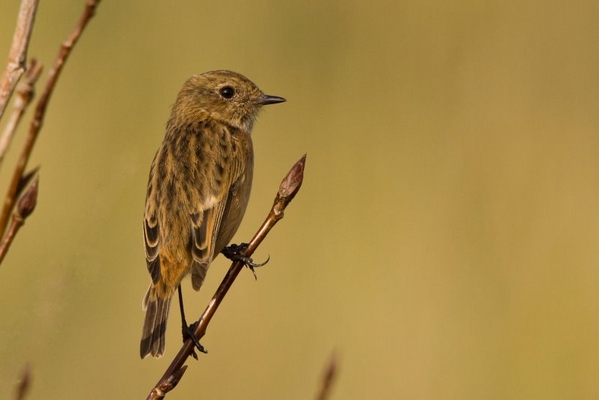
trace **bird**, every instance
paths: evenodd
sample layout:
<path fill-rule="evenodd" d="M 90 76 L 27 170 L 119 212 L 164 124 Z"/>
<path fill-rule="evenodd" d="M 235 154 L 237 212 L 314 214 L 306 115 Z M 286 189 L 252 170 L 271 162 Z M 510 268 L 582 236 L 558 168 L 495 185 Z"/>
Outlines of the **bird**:
<path fill-rule="evenodd" d="M 142 302 L 145 317 L 140 346 L 140 355 L 142 359 L 149 355 L 158 358 L 164 354 L 166 329 L 171 300 L 178 289 L 184 333 L 186 327 L 181 294 L 181 280 L 190 274 L 193 290 L 200 290 L 208 269 L 215 257 L 224 250 L 236 232 L 244 215 L 249 200 L 253 177 L 254 154 L 251 134 L 260 109 L 266 105 L 286 102 L 284 98 L 265 94 L 249 79 L 238 73 L 226 70 L 217 70 L 191 76 L 183 85 L 172 107 L 164 138 L 152 161 L 147 188 L 143 226 L 146 262 L 152 280 Z M 205 352 L 187 326 L 188 332 L 200 350 Z"/>

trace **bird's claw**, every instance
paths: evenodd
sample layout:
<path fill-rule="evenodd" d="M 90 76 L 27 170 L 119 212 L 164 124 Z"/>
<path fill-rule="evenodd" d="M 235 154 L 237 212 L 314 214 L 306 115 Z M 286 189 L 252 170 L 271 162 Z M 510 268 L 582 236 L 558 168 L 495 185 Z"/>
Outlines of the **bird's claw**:
<path fill-rule="evenodd" d="M 182 331 L 183 339 L 184 343 L 187 339 L 191 339 L 195 347 L 191 355 L 198 361 L 198 356 L 195 351 L 196 347 L 201 353 L 207 354 L 208 352 L 201 344 L 195 335 L 195 329 L 198 323 L 198 321 L 188 326 L 184 324 Z"/>
<path fill-rule="evenodd" d="M 230 245 L 226 247 L 221 251 L 223 255 L 232 261 L 239 261 L 243 262 L 245 266 L 249 268 L 252 272 L 257 281 L 257 276 L 254 269 L 266 265 L 270 259 L 270 255 L 265 261 L 261 263 L 257 263 L 253 262 L 252 258 L 243 255 L 243 251 L 247 248 L 248 244 L 246 243 L 241 243 L 240 245 L 234 244 Z"/>

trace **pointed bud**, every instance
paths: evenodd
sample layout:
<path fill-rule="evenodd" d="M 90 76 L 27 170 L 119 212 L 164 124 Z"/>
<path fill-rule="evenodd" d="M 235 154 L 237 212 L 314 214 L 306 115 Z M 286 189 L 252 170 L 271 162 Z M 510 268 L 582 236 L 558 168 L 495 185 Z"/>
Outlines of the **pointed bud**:
<path fill-rule="evenodd" d="M 35 208 L 37 203 L 38 189 L 38 185 L 39 179 L 37 174 L 29 186 L 28 186 L 23 195 L 19 200 L 17 206 L 17 212 L 24 220 L 33 212 Z"/>
<path fill-rule="evenodd" d="M 303 180 L 303 175 L 306 157 L 306 153 L 301 159 L 297 161 L 280 184 L 278 195 L 285 200 L 285 203 L 288 203 L 292 200 L 299 190 L 302 184 Z"/>

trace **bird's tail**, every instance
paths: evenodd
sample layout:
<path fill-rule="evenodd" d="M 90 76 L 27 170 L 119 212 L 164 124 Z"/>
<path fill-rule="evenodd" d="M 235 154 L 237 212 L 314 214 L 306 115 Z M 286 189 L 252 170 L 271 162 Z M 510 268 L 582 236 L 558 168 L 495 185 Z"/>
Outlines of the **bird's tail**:
<path fill-rule="evenodd" d="M 141 342 L 140 345 L 140 355 L 143 360 L 149 353 L 156 358 L 160 357 L 164 354 L 165 346 L 165 336 L 167 321 L 170 305 L 171 297 L 166 298 L 162 298 L 158 296 L 152 284 L 151 284 L 143 300 L 142 306 L 146 313 Z"/>

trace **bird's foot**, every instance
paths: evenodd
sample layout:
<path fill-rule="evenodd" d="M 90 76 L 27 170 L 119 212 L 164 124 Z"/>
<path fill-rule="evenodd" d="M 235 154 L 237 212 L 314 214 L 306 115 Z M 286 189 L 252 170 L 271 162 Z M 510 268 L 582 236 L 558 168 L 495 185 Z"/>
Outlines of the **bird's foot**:
<path fill-rule="evenodd" d="M 208 352 L 201 344 L 195 335 L 195 329 L 198 323 L 198 321 L 190 325 L 183 325 L 182 330 L 183 341 L 184 343 L 187 339 L 191 339 L 195 347 L 191 355 L 198 361 L 198 356 L 195 351 L 196 347 L 201 353 L 207 354 Z"/>
<path fill-rule="evenodd" d="M 241 243 L 240 245 L 232 244 L 224 248 L 221 252 L 223 255 L 232 261 L 240 261 L 244 263 L 246 267 L 250 269 L 254 275 L 255 279 L 258 279 L 254 269 L 265 265 L 270 261 L 270 256 L 268 256 L 267 260 L 261 263 L 257 263 L 253 262 L 252 258 L 248 257 L 243 254 L 248 245 L 247 243 Z"/>

